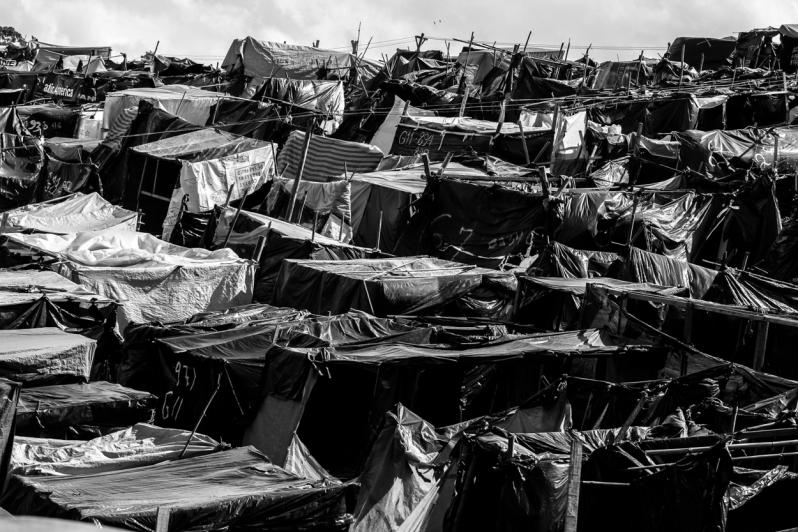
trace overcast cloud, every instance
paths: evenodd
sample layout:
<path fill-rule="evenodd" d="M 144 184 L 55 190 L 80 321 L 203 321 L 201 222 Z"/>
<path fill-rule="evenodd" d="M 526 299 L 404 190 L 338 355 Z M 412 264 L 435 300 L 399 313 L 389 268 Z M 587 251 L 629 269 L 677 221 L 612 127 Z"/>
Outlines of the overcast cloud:
<path fill-rule="evenodd" d="M 531 44 L 557 47 L 571 37 L 574 50 L 581 53 L 589 42 L 595 45 L 590 55 L 601 60 L 636 57 L 644 47 L 652 57 L 676 36 L 722 37 L 752 28 L 798 22 L 798 0 L 679 0 L 657 1 L 604 0 L 494 1 L 455 0 L 281 0 L 265 2 L 233 0 L 73 0 L 69 1 L 3 0 L 3 22 L 25 35 L 37 37 L 41 41 L 65 45 L 111 45 L 115 52 L 126 51 L 131 59 L 139 56 L 160 41 L 159 52 L 167 55 L 188 56 L 206 63 L 221 61 L 233 38 L 249 35 L 259 39 L 306 44 L 318 39 L 322 48 L 344 48 L 356 34 L 358 22 L 362 22 L 362 46 L 373 35 L 369 56 L 375 57 L 411 46 L 413 35 L 423 32 L 433 38 L 423 48 L 445 50 L 444 37 L 467 39 L 473 30 L 477 40 L 504 44 L 522 43 L 531 29 Z M 453 52 L 463 44 L 452 43 Z"/>

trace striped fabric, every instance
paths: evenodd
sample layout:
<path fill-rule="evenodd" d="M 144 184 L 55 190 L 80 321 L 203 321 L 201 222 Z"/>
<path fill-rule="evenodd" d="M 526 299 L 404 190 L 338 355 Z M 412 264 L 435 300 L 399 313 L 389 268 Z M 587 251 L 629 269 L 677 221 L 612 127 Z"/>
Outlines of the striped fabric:
<path fill-rule="evenodd" d="M 328 138 L 314 135 L 311 139 L 302 180 L 317 181 L 327 181 L 328 178 L 342 176 L 346 168 L 349 172 L 364 173 L 374 171 L 378 166 L 383 157 L 383 152 L 378 148 L 371 145 Z M 301 131 L 294 131 L 290 135 L 278 157 L 277 168 L 284 178 L 294 179 L 299 169 L 304 141 L 305 133 Z"/>
<path fill-rule="evenodd" d="M 138 107 L 132 107 L 123 110 L 117 117 L 111 125 L 105 138 L 106 142 L 119 142 L 129 131 L 131 125 L 138 113 Z"/>

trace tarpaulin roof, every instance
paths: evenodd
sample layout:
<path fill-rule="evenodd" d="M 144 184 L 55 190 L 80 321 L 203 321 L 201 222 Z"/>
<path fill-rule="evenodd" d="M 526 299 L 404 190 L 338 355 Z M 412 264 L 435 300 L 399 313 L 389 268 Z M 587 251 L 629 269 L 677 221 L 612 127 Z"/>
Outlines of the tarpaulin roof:
<path fill-rule="evenodd" d="M 14 424 L 18 403 L 20 388 L 20 384 L 10 380 L 0 378 L 0 482 L 5 486 L 6 478 L 13 448 L 14 434 Z"/>
<path fill-rule="evenodd" d="M 356 63 L 357 59 L 351 53 L 283 43 L 257 40 L 249 36 L 242 39 L 234 39 L 221 65 L 223 69 L 231 70 L 236 64 L 240 56 L 243 61 L 244 76 L 253 77 L 288 77 L 294 79 L 319 79 L 318 72 L 325 64 L 327 69 L 332 69 L 339 76 L 344 77 L 348 75 L 348 69 Z M 361 65 L 372 70 L 374 65 L 368 60 Z"/>
<path fill-rule="evenodd" d="M 91 474 L 139 467 L 176 459 L 185 451 L 183 455 L 188 457 L 210 453 L 221 449 L 222 445 L 209 437 L 199 433 L 192 434 L 186 430 L 163 428 L 144 423 L 137 423 L 131 427 L 86 441 L 44 439 L 19 436 L 15 438 L 10 472 L 19 475 L 41 475 L 54 476 Z M 190 437 L 190 445 L 185 446 Z"/>
<path fill-rule="evenodd" d="M 520 278 L 543 289 L 565 292 L 575 295 L 580 295 L 585 293 L 586 284 L 596 283 L 611 286 L 617 290 L 629 290 L 659 293 L 672 293 L 675 288 L 645 283 L 638 283 L 620 280 L 607 277 L 583 278 L 539 277 L 524 276 Z"/>
<path fill-rule="evenodd" d="M 81 384 L 62 384 L 24 388 L 21 393 L 16 416 L 16 426 L 17 434 L 35 437 L 69 433 L 63 429 L 79 426 L 95 426 L 103 428 L 128 426 L 138 422 L 147 421 L 151 419 L 156 397 L 147 392 L 130 389 L 118 384 L 101 381 Z"/>
<path fill-rule="evenodd" d="M 68 333 L 52 327 L 18 330 L 0 330 L 0 376 L 30 385 L 41 385 L 68 382 L 87 381 L 89 377 L 97 341 L 75 334 Z"/>
<path fill-rule="evenodd" d="M 95 192 L 84 194 L 79 192 L 64 200 L 31 204 L 8 212 L 8 224 L 7 231 L 28 231 L 58 234 L 63 234 L 90 231 L 101 231 L 109 229 L 132 231 L 136 229 L 137 214 L 108 202 Z"/>
<path fill-rule="evenodd" d="M 103 119 L 103 128 L 109 130 L 125 109 L 137 107 L 140 101 L 144 100 L 152 103 L 159 108 L 198 126 L 205 126 L 210 115 L 210 108 L 224 97 L 223 93 L 219 93 L 185 85 L 166 85 L 161 87 L 139 88 L 134 88 L 108 93 L 106 97 Z"/>
<path fill-rule="evenodd" d="M 5 234 L 9 239 L 26 246 L 67 259 L 61 266 L 63 273 L 79 282 L 84 287 L 124 303 L 119 314 L 119 323 L 122 330 L 131 321 L 173 320 L 186 318 L 200 311 L 221 309 L 251 302 L 254 271 L 254 263 L 240 258 L 230 249 L 211 251 L 198 248 L 185 248 L 164 242 L 148 234 L 122 231 L 110 233 L 82 233 L 59 236 L 42 234 L 26 235 L 18 233 Z M 153 287 L 155 279 L 160 281 Z"/>
<path fill-rule="evenodd" d="M 80 520 L 97 520 L 104 524 L 115 525 L 143 532 L 154 531 L 159 507 L 170 507 L 170 529 L 185 530 L 198 528 L 215 529 L 239 526 L 267 528 L 278 525 L 296 528 L 333 523 L 345 513 L 344 502 L 349 486 L 304 479 L 271 464 L 265 456 L 251 448 L 239 448 L 202 456 L 121 471 L 66 477 L 14 477 L 5 506 L 15 513 L 74 518 Z"/>
<path fill-rule="evenodd" d="M 193 161 L 217 158 L 260 147 L 268 146 L 270 143 L 214 129 L 206 128 L 158 140 L 131 148 L 133 152 L 163 159 L 180 159 Z"/>
<path fill-rule="evenodd" d="M 0 270 L 0 307 L 5 307 L 32 302 L 46 295 L 51 302 L 73 301 L 85 303 L 106 303 L 113 300 L 89 291 L 55 272 L 46 270 L 42 271 L 29 270 L 25 271 Z"/>
<path fill-rule="evenodd" d="M 350 309 L 357 309 L 380 315 L 415 313 L 436 308 L 467 295 L 478 287 L 494 286 L 498 293 L 515 288 L 515 278 L 510 274 L 428 257 L 405 257 L 389 259 L 367 259 L 340 261 L 314 261 L 289 259 L 284 261 L 279 273 L 273 303 L 279 305 L 288 304 L 320 314 L 328 312 L 340 313 Z"/>

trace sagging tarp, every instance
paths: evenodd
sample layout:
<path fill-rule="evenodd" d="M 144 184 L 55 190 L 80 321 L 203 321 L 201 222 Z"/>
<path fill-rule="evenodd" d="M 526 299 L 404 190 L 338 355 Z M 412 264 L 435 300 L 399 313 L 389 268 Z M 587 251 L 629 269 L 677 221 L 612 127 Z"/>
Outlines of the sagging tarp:
<path fill-rule="evenodd" d="M 198 126 L 204 126 L 210 115 L 210 109 L 222 98 L 223 94 L 183 85 L 167 85 L 161 87 L 128 89 L 107 94 L 104 108 L 103 125 L 103 130 L 110 130 L 123 111 L 130 108 L 137 108 L 140 101 L 148 101 L 158 108 Z"/>
<path fill-rule="evenodd" d="M 44 327 L 56 328 L 69 333 L 75 333 L 97 341 L 97 347 L 92 365 L 91 375 L 93 379 L 107 376 L 111 366 L 116 363 L 121 345 L 115 331 L 117 302 L 91 292 L 52 271 L 0 271 L 0 329 L 34 329 Z"/>
<path fill-rule="evenodd" d="M 728 67 L 731 63 L 731 57 L 737 46 L 737 40 L 732 37 L 722 39 L 705 37 L 678 37 L 671 42 L 668 52 L 673 59 L 684 57 L 685 62 L 697 69 L 702 65 L 706 69 L 716 70 L 724 67 Z"/>
<path fill-rule="evenodd" d="M 254 277 L 254 262 L 240 258 L 229 249 L 212 251 L 196 248 L 184 248 L 165 242 L 145 233 L 116 231 L 112 233 L 83 233 L 59 235 L 7 233 L 8 238 L 19 244 L 64 259 L 58 266 L 61 273 L 89 290 L 125 303 L 118 314 L 119 329 L 123 330 L 130 322 L 169 321 L 186 318 L 201 311 L 218 310 L 251 302 Z"/>
<path fill-rule="evenodd" d="M 318 233 L 300 225 L 290 223 L 257 213 L 241 210 L 237 217 L 231 208 L 220 215 L 212 243 L 213 247 L 228 247 L 241 256 L 252 256 L 261 236 L 266 238 L 264 250 L 260 258 L 253 291 L 253 300 L 260 302 L 271 302 L 274 294 L 277 276 L 284 259 L 333 260 L 349 260 L 379 257 L 380 253 L 372 249 L 356 247 Z M 233 218 L 236 222 L 231 229 Z"/>
<path fill-rule="evenodd" d="M 422 168 L 393 171 L 378 171 L 355 175 L 350 182 L 352 215 L 351 222 L 354 244 L 375 248 L 379 240 L 381 249 L 393 250 L 400 235 L 410 218 L 410 203 L 423 193 L 426 186 Z M 380 234 L 376 235 L 379 228 Z"/>
<path fill-rule="evenodd" d="M 262 377 L 265 354 L 273 344 L 311 347 L 376 342 L 389 340 L 425 343 L 431 341 L 435 330 L 428 328 L 419 328 L 359 313 L 352 313 L 336 316 L 310 316 L 299 311 L 260 306 L 261 311 L 249 321 L 223 329 L 221 325 L 205 326 L 188 323 L 161 326 L 157 323 L 128 328 L 124 359 L 118 377 L 120 382 L 146 390 L 160 397 L 156 417 L 158 425 L 188 429 L 196 425 L 206 405 L 210 405 L 199 428 L 205 433 L 229 441 L 240 441 L 244 428 L 248 425 L 259 397 L 258 392 Z M 283 463 L 284 456 L 269 456 L 277 463 Z"/>
<path fill-rule="evenodd" d="M 34 136 L 27 130 L 17 112 L 15 107 L 0 108 L 0 160 L 0 209 L 4 210 L 29 203 L 35 199 L 38 192 L 41 173 L 44 162 L 44 154 L 40 139 Z"/>
<path fill-rule="evenodd" d="M 254 101 L 273 101 L 289 112 L 311 111 L 325 117 L 319 127 L 328 134 L 334 133 L 343 121 L 345 104 L 344 95 L 344 86 L 342 81 L 311 80 L 293 79 L 277 77 L 270 77 L 265 80 L 254 78 L 252 84 L 253 95 L 248 86 L 245 96 L 250 97 Z"/>
<path fill-rule="evenodd" d="M 636 196 L 625 192 L 613 192 L 601 190 L 575 191 L 566 193 L 564 202 L 557 215 L 559 219 L 554 232 L 554 238 L 564 244 L 590 249 L 603 248 L 602 243 L 619 242 L 628 238 L 630 224 L 634 221 L 636 229 L 631 242 L 641 246 L 650 246 L 658 252 L 669 256 L 686 260 L 694 260 L 705 243 L 705 238 L 714 223 L 713 216 L 719 209 L 717 202 L 713 203 L 713 196 L 696 194 L 690 191 L 640 193 Z"/>
<path fill-rule="evenodd" d="M 344 502 L 352 486 L 301 478 L 271 464 L 266 456 L 250 448 L 239 448 L 207 455 L 115 472 L 63 477 L 14 477 L 3 505 L 13 513 L 67 518 L 84 521 L 96 520 L 106 525 L 115 525 L 143 532 L 154 531 L 159 507 L 170 507 L 169 530 L 190 530 L 200 527 L 212 529 L 231 527 L 271 528 L 282 526 L 294 529 L 346 526 L 348 519 Z"/>
<path fill-rule="evenodd" d="M 50 385 L 25 388 L 21 392 L 16 417 L 16 433 L 21 436 L 29 436 L 41 438 L 72 439 L 82 439 L 87 435 L 93 437 L 141 422 L 148 422 L 152 420 L 156 397 L 147 392 L 130 389 L 118 384 L 102 381 L 96 381 L 91 383 Z"/>
<path fill-rule="evenodd" d="M 19 436 L 15 438 L 11 463 L 11 473 L 24 476 L 57 476 L 93 474 L 139 467 L 182 458 L 181 453 L 186 457 L 203 455 L 221 450 L 223 445 L 203 434 L 184 430 L 164 428 L 145 423 L 137 423 L 131 427 L 86 441 L 46 439 Z"/>
<path fill-rule="evenodd" d="M 730 167 L 745 169 L 762 165 L 773 165 L 775 153 L 775 137 L 778 136 L 778 160 L 775 162 L 780 173 L 789 174 L 798 170 L 798 127 L 788 126 L 766 130 L 754 128 L 705 131 L 685 130 L 671 135 L 681 143 L 681 158 L 689 168 L 697 170 L 702 166 L 712 174 L 722 176 L 729 172 Z"/>
<path fill-rule="evenodd" d="M 511 260 L 515 262 L 522 256 L 526 255 L 531 245 L 534 233 L 545 234 L 550 217 L 544 203 L 544 196 L 515 189 L 498 184 L 489 185 L 448 178 L 436 179 L 427 181 L 427 187 L 422 197 L 417 203 L 417 210 L 393 251 L 400 255 L 429 254 L 445 259 L 495 268 Z"/>
<path fill-rule="evenodd" d="M 627 134 L 637 131 L 639 124 L 643 124 L 642 134 L 648 137 L 654 137 L 658 134 L 695 129 L 698 118 L 699 110 L 698 101 L 694 95 L 680 95 L 681 97 L 670 97 L 658 99 L 635 100 L 628 102 L 614 102 L 610 104 L 599 104 L 588 109 L 588 115 L 590 120 L 602 125 L 608 125 L 617 124 L 621 126 L 622 133 Z"/>
<path fill-rule="evenodd" d="M 351 309 L 365 311 L 377 316 L 435 313 L 451 305 L 468 315 L 499 317 L 506 314 L 515 286 L 515 277 L 511 274 L 428 257 L 404 257 L 389 259 L 367 259 L 338 261 L 284 260 L 277 278 L 272 304 L 299 307 L 318 314 L 346 312 Z"/>
<path fill-rule="evenodd" d="M 50 103 L 16 106 L 17 115 L 27 129 L 34 135 L 46 138 L 61 137 L 74 137 L 77 130 L 79 111 Z"/>
<path fill-rule="evenodd" d="M 596 329 L 570 332 L 534 335 L 477 346 L 423 346 L 386 343 L 365 347 L 354 346 L 323 349 L 306 349 L 272 346 L 267 353 L 262 401 L 247 440 L 271 456 L 280 456 L 295 430 L 322 465 L 333 473 L 345 477 L 359 473 L 385 413 L 398 401 L 437 425 L 448 425 L 510 408 L 523 402 L 540 389 L 541 375 L 550 378 L 581 366 L 580 362 L 599 358 L 606 359 L 620 355 L 646 359 L 651 366 L 661 367 L 662 352 L 648 345 L 622 343 Z M 593 376 L 592 363 L 585 363 L 585 372 Z M 335 445 L 330 443 L 329 434 L 337 434 Z"/>
<path fill-rule="evenodd" d="M 19 398 L 20 386 L 18 382 L 0 378 L 0 485 L 6 486 L 6 479 L 13 449 L 16 413 Z"/>
<path fill-rule="evenodd" d="M 128 231 L 135 231 L 136 227 L 137 213 L 125 209 L 111 204 L 95 192 L 85 194 L 78 192 L 64 199 L 32 204 L 8 211 L 6 232 L 27 232 L 63 234 L 91 231 L 102 231 L 110 229 Z"/>
<path fill-rule="evenodd" d="M 19 382 L 27 386 L 38 386 L 62 383 L 85 382 L 89 379 L 97 341 L 75 334 L 68 333 L 52 327 L 44 327 L 36 329 L 12 330 L 0 330 L 0 376 Z"/>

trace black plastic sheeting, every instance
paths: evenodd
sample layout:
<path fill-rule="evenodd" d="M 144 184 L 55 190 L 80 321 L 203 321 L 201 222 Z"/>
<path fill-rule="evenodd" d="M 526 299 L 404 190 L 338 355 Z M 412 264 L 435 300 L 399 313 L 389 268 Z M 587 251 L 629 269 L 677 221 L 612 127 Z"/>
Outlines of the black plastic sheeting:
<path fill-rule="evenodd" d="M 88 475 L 60 477 L 14 477 L 2 505 L 13 513 L 65 518 L 84 521 L 96 520 L 103 524 L 144 532 L 155 530 L 159 507 L 169 507 L 169 531 L 208 529 L 300 529 L 344 530 L 350 519 L 346 512 L 346 499 L 353 486 L 323 481 L 313 481 L 299 477 L 271 464 L 267 457 L 250 448 L 239 448 L 203 456 L 121 471 Z"/>
<path fill-rule="evenodd" d="M 27 129 L 20 118 L 15 107 L 0 108 L 0 134 L 3 138 L 3 149 L 0 153 L 0 211 L 28 204 L 34 201 L 38 192 L 41 170 L 44 163 L 44 153 L 37 137 L 33 136 Z"/>
<path fill-rule="evenodd" d="M 149 393 L 135 390 L 117 384 L 101 381 L 97 381 L 86 384 L 71 384 L 44 386 L 23 389 L 20 395 L 19 404 L 16 415 L 16 433 L 24 436 L 66 439 L 84 439 L 85 436 L 94 437 L 138 423 L 151 421 L 153 409 L 157 398 Z"/>
<path fill-rule="evenodd" d="M 345 312 L 349 310 L 360 310 L 379 316 L 444 312 L 448 307 L 461 315 L 499 318 L 508 315 L 517 283 L 514 275 L 453 262 L 425 257 L 403 257 L 391 259 L 373 259 L 322 261 L 288 259 L 283 261 L 277 279 L 272 303 L 306 309 L 317 314 Z"/>
<path fill-rule="evenodd" d="M 524 256 L 530 246 L 533 232 L 545 233 L 549 218 L 542 196 L 523 192 L 498 185 L 489 186 L 445 178 L 428 180 L 427 187 L 421 198 L 416 204 L 418 211 L 411 219 L 409 226 L 400 238 L 395 251 L 398 255 L 428 254 L 449 260 L 496 268 L 512 255 Z"/>
<path fill-rule="evenodd" d="M 333 239 L 314 234 L 306 228 L 297 226 L 278 220 L 242 211 L 235 220 L 235 224 L 231 230 L 229 216 L 220 217 L 216 231 L 215 245 L 220 246 L 229 238 L 226 245 L 242 257 L 252 257 L 260 236 L 266 236 L 265 250 L 261 255 L 255 281 L 253 300 L 257 302 L 272 302 L 275 293 L 278 274 L 285 259 L 303 259 L 325 261 L 343 261 L 368 258 L 377 258 L 385 255 L 375 250 L 351 246 Z M 301 307 L 296 301 L 290 306 Z"/>
<path fill-rule="evenodd" d="M 262 314 L 253 314 L 240 326 L 224 325 L 224 315 L 215 323 L 211 320 L 210 326 L 193 326 L 187 323 L 162 326 L 155 324 L 134 325 L 127 330 L 125 353 L 118 377 L 121 383 L 151 392 L 159 397 L 156 419 L 158 425 L 191 429 L 197 423 L 206 404 L 210 404 L 200 426 L 201 432 L 230 441 L 240 441 L 244 429 L 250 421 L 259 399 L 266 354 L 274 344 L 308 347 L 367 343 L 388 340 L 425 343 L 433 341 L 435 331 L 431 328 L 418 328 L 360 313 L 332 316 L 311 316 L 296 310 L 253 305 L 249 309 L 262 309 Z M 279 463 L 282 458 L 270 454 Z"/>
<path fill-rule="evenodd" d="M 267 436 L 274 448 L 259 447 L 268 454 L 277 454 L 298 425 L 299 435 L 322 465 L 333 473 L 345 478 L 358 473 L 383 420 L 383 414 L 399 401 L 437 425 L 449 425 L 516 406 L 540 390 L 544 378 L 552 380 L 569 371 L 593 377 L 592 362 L 612 358 L 641 364 L 640 359 L 650 359 L 661 368 L 662 354 L 658 348 L 642 345 L 619 347 L 611 339 L 595 331 L 574 332 L 534 335 L 516 340 L 490 343 L 479 347 L 414 346 L 388 343 L 366 347 L 342 347 L 322 349 L 292 349 L 274 346 L 267 352 L 263 393 L 265 397 L 257 417 L 272 420 Z M 329 439 L 331 431 L 339 435 L 334 446 Z"/>

